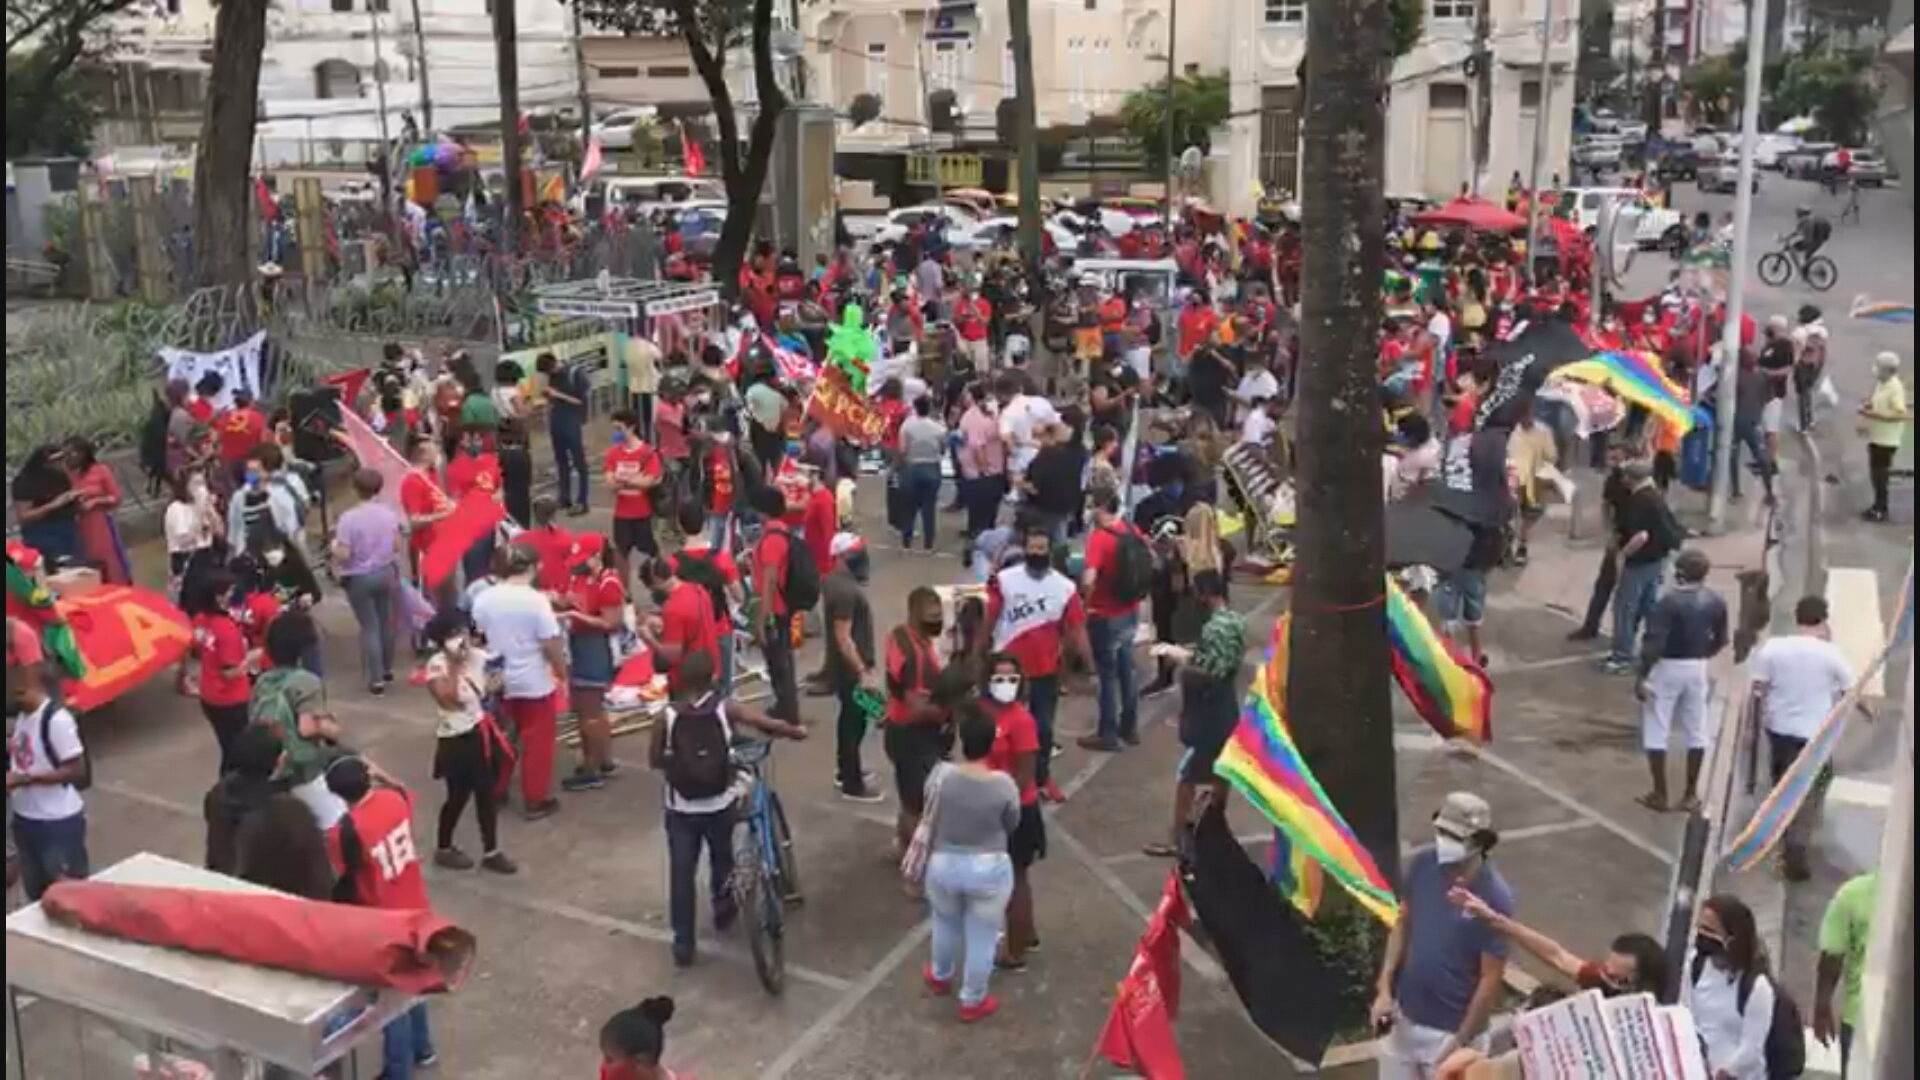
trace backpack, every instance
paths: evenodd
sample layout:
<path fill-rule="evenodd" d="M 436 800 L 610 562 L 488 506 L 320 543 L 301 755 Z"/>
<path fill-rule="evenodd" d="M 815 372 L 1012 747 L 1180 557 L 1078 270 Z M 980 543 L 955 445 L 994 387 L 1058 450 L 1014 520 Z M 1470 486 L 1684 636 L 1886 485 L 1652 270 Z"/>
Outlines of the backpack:
<path fill-rule="evenodd" d="M 1806 1067 L 1805 1032 L 1802 1015 L 1795 1000 L 1777 980 L 1770 980 L 1774 991 L 1773 1014 L 1764 1043 L 1764 1054 L 1769 1080 L 1790 1080 L 1803 1074 Z M 1745 977 L 1739 983 L 1736 996 L 1737 1009 L 1743 1014 L 1753 987 L 1754 977 Z M 1695 955 L 1692 967 L 1692 981 L 1697 982 L 1706 962 L 1706 957 Z"/>
<path fill-rule="evenodd" d="M 156 394 L 148 416 L 141 427 L 138 444 L 138 459 L 149 480 L 149 491 L 158 491 L 160 484 L 167 475 L 167 452 L 168 430 L 171 411 L 167 403 Z"/>
<path fill-rule="evenodd" d="M 717 691 L 711 691 L 688 705 L 675 705 L 668 711 L 663 772 L 673 791 L 684 798 L 703 799 L 721 795 L 732 783 L 729 738 L 721 717 L 722 695 Z"/>
<path fill-rule="evenodd" d="M 795 613 L 810 610 L 818 603 L 820 596 L 821 577 L 810 548 L 782 524 L 772 528 L 788 540 L 785 581 L 781 594 L 789 613 Z"/>
<path fill-rule="evenodd" d="M 1122 527 L 1113 527 L 1106 530 L 1115 538 L 1116 546 L 1111 586 L 1114 597 L 1124 603 L 1135 603 L 1147 597 L 1151 589 L 1154 571 L 1154 556 L 1146 541 L 1134 530 Z"/>
<path fill-rule="evenodd" d="M 82 765 L 81 774 L 70 782 L 75 791 L 86 791 L 92 786 L 93 774 L 90 751 L 83 741 L 80 758 Z M 40 744 L 50 760 L 56 760 L 50 739 L 51 718 L 56 707 L 51 701 L 41 711 L 40 728 Z"/>
<path fill-rule="evenodd" d="M 290 478 L 283 474 L 277 474 L 269 479 L 269 485 L 282 491 L 288 496 L 295 509 L 295 520 L 297 525 L 304 529 L 309 507 L 309 499 L 303 495 L 302 490 L 294 485 Z"/>
<path fill-rule="evenodd" d="M 711 550 L 696 552 L 682 550 L 676 557 L 675 565 L 677 576 L 701 586 L 708 591 L 716 617 L 724 615 L 730 611 L 724 576 L 716 564 Z"/>

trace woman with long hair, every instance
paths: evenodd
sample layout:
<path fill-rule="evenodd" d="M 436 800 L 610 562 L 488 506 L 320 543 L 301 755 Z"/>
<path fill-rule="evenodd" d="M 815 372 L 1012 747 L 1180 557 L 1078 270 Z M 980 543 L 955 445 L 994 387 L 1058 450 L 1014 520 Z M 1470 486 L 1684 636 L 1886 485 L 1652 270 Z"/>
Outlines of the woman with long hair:
<path fill-rule="evenodd" d="M 432 650 L 425 668 L 428 690 L 436 705 L 437 721 L 433 775 L 444 782 L 447 794 L 438 814 L 434 864 L 453 870 L 471 869 L 476 863 L 454 843 L 455 831 L 469 801 L 473 803 L 482 844 L 481 867 L 498 873 L 513 874 L 518 867 L 499 847 L 497 831 L 498 808 L 495 794 L 500 762 L 494 755 L 505 752 L 489 745 L 490 731 L 484 708 L 488 682 L 487 653 L 475 644 L 464 614 L 444 609 L 429 622 L 424 633 Z"/>
<path fill-rule="evenodd" d="M 1703 901 L 1696 923 L 1695 956 L 1683 1001 L 1689 1008 L 1706 1051 L 1707 1063 L 1714 1080 L 1767 1080 L 1766 1042 L 1775 1014 L 1775 991 L 1752 911 L 1741 900 L 1729 894 L 1717 894 Z"/>
<path fill-rule="evenodd" d="M 228 606 L 237 584 L 236 574 L 226 567 L 213 567 L 197 581 L 189 596 L 183 597 L 183 611 L 191 618 L 193 651 L 200 665 L 199 695 L 203 712 L 213 730 L 219 750 L 218 777 L 229 771 L 235 742 L 248 724 L 252 680 L 248 669 L 249 649 L 245 633 Z"/>
<path fill-rule="evenodd" d="M 598 789 L 614 768 L 611 753 L 611 726 L 604 699 L 615 673 L 611 636 L 622 627 L 627 595 L 621 574 L 612 564 L 613 547 L 601 535 L 583 534 L 574 541 L 574 563 L 562 615 L 569 634 L 569 691 L 580 728 L 582 758 L 578 769 L 560 782 L 567 791 Z"/>
<path fill-rule="evenodd" d="M 131 584 L 130 565 L 113 516 L 124 498 L 121 486 L 110 468 L 98 460 L 97 449 L 92 439 L 76 436 L 65 443 L 64 466 L 75 490 L 79 492 L 75 525 L 81 556 L 99 567 L 104 582 L 110 584 Z"/>
<path fill-rule="evenodd" d="M 995 725 L 995 737 L 987 762 L 993 768 L 1012 777 L 1019 791 L 1020 819 L 1008 840 L 1013 869 L 1013 888 L 1007 904 L 1005 931 L 995 965 L 1017 971 L 1026 967 L 1026 954 L 1038 945 L 1029 870 L 1034 862 L 1046 856 L 1045 824 L 1039 807 L 1036 773 L 1040 747 L 1037 722 L 1023 702 L 1024 678 L 1019 660 L 1010 654 L 998 653 L 989 658 L 987 674 L 981 685 L 980 707 Z"/>
<path fill-rule="evenodd" d="M 999 1002 L 987 991 L 1014 881 L 1009 841 L 1020 823 L 1019 792 L 1014 780 L 988 763 L 996 735 L 994 724 L 976 704 L 961 705 L 957 725 L 963 763 L 936 765 L 926 785 L 931 815 L 931 850 L 925 870 L 925 889 L 932 915 L 931 960 L 922 972 L 925 983 L 935 994 L 949 994 L 959 982 L 959 1015 L 963 1023 L 984 1019 L 998 1010 Z"/>
<path fill-rule="evenodd" d="M 84 492 L 76 488 L 64 467 L 64 453 L 60 447 L 50 444 L 34 448 L 12 480 L 11 491 L 22 542 L 40 552 L 50 568 L 61 562 L 69 562 L 81 556 L 76 519 Z"/>

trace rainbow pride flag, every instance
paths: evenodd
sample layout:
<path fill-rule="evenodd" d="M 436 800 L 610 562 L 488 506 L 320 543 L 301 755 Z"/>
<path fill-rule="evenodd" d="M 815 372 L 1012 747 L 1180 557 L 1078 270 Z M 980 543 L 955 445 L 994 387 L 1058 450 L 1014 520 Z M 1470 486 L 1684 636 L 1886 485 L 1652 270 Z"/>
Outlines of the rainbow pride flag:
<path fill-rule="evenodd" d="M 1894 323 L 1912 323 L 1914 319 L 1914 304 L 1889 301 L 1872 301 L 1863 295 L 1855 299 L 1849 311 L 1850 317 Z"/>
<path fill-rule="evenodd" d="M 1278 618 L 1264 664 L 1254 678 L 1237 727 L 1216 761 L 1215 773 L 1226 779 L 1282 833 L 1290 846 L 1286 859 L 1290 879 L 1281 883 L 1293 903 L 1309 916 L 1317 901 L 1318 871 L 1323 870 L 1372 913 L 1391 926 L 1398 919 L 1398 903 L 1392 889 L 1369 854 L 1323 791 L 1294 743 L 1284 714 L 1290 616 Z"/>
<path fill-rule="evenodd" d="M 1492 683 L 1486 673 L 1468 658 L 1457 645 L 1438 634 L 1422 611 L 1389 575 L 1386 608 L 1393 675 L 1417 713 L 1444 738 L 1464 738 L 1484 745 L 1491 740 Z"/>
<path fill-rule="evenodd" d="M 1682 433 L 1689 431 L 1693 424 L 1689 391 L 1666 374 L 1657 355 L 1642 351 L 1607 350 L 1588 358 L 1563 365 L 1553 370 L 1551 377 L 1569 379 L 1603 387 L 1629 403 L 1641 406 Z"/>

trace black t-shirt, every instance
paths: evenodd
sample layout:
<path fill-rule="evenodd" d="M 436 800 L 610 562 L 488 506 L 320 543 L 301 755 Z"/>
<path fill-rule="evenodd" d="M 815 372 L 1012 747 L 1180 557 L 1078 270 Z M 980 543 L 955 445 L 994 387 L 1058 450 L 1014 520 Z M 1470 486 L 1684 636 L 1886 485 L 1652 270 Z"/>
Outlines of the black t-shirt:
<path fill-rule="evenodd" d="M 1043 513 L 1062 516 L 1072 514 L 1079 505 L 1081 498 L 1081 454 L 1073 447 L 1061 443 L 1041 448 L 1024 473 L 1034 489 L 1031 501 L 1033 508 Z"/>
<path fill-rule="evenodd" d="M 862 587 L 849 571 L 839 569 L 827 575 L 821 585 L 823 615 L 828 641 L 826 647 L 826 670 L 830 679 L 852 681 L 854 674 L 843 658 L 834 636 L 836 623 L 843 619 L 851 620 L 850 633 L 855 649 L 864 665 L 870 668 L 876 664 L 874 633 L 870 605 Z"/>
<path fill-rule="evenodd" d="M 1624 502 L 1619 518 L 1619 534 L 1623 544 L 1642 531 L 1649 537 L 1640 548 L 1625 559 L 1628 564 L 1638 565 L 1664 558 L 1677 547 L 1678 537 L 1670 513 L 1657 489 L 1647 488 L 1632 492 Z"/>
<path fill-rule="evenodd" d="M 1631 488 L 1621 468 L 1617 466 L 1610 470 L 1603 483 L 1602 496 L 1603 505 L 1615 530 L 1616 539 L 1624 540 L 1625 536 L 1619 532 L 1623 507 L 1631 492 Z"/>
<path fill-rule="evenodd" d="M 1204 405 L 1212 405 L 1225 403 L 1228 382 L 1234 376 L 1230 363 L 1214 349 L 1201 349 L 1194 356 L 1188 367 L 1187 375 L 1189 391 L 1195 402 Z"/>
<path fill-rule="evenodd" d="M 1768 373 L 1768 400 L 1786 397 L 1788 377 L 1794 366 L 1794 356 L 1791 342 L 1785 338 L 1775 338 L 1767 344 L 1761 353 L 1758 362 L 1762 371 Z"/>

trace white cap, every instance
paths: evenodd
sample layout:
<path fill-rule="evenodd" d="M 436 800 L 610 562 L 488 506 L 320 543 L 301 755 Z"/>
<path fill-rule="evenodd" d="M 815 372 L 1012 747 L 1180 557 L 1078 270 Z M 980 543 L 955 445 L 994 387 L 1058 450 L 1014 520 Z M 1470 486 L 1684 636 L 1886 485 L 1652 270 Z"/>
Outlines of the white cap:
<path fill-rule="evenodd" d="M 1900 357 L 1892 351 L 1882 351 L 1875 356 L 1874 363 L 1874 369 L 1878 372 L 1886 372 L 1897 371 L 1901 365 Z"/>

